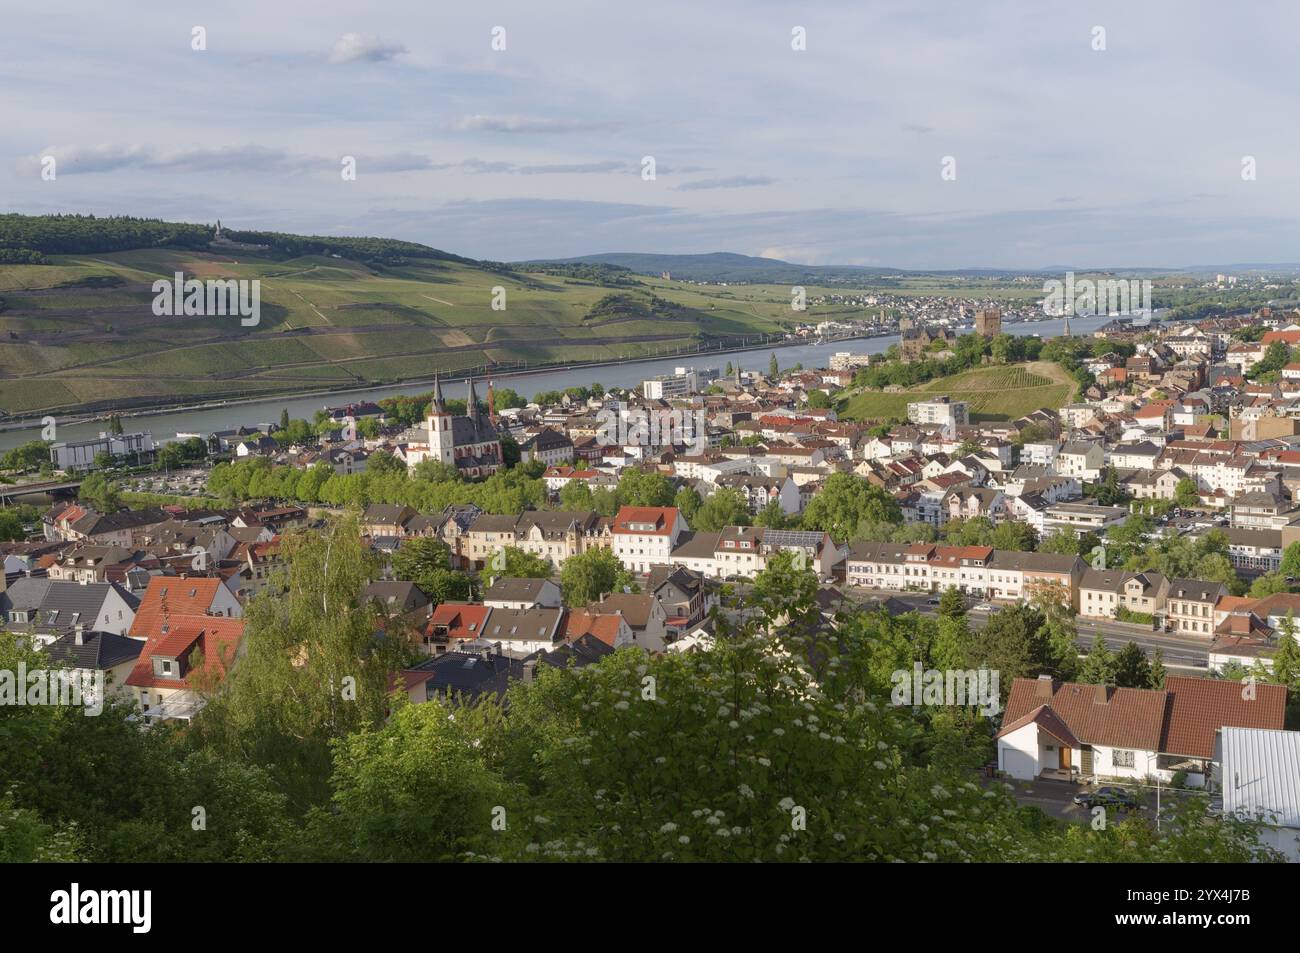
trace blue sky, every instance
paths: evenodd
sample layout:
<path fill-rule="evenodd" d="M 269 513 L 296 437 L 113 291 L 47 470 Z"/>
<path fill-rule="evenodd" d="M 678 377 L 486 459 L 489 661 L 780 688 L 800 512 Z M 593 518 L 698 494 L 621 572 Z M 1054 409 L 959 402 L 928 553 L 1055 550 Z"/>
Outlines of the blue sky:
<path fill-rule="evenodd" d="M 0 194 L 8 211 L 125 213 L 301 232 L 398 236 L 475 257 L 509 260 L 614 251 L 759 253 L 805 263 L 887 265 L 912 268 L 1165 265 L 1300 261 L 1300 125 L 1295 120 L 1294 44 L 1300 11 L 1286 3 L 1141 2 L 610 3 L 256 2 L 18 3 L 0 0 Z M 56 158 L 57 180 L 41 180 L 41 156 Z M 355 182 L 339 176 L 343 155 L 358 160 Z M 1254 156 L 1258 177 L 1242 181 L 1242 156 Z M 194 26 L 206 28 L 206 51 L 190 48 Z M 807 50 L 790 49 L 795 26 L 806 28 Z M 940 178 L 944 156 L 956 158 L 956 180 Z M 656 178 L 643 180 L 640 160 L 655 157 Z M 490 47 L 496 26 L 505 27 L 506 50 Z M 1093 49 L 1097 26 L 1105 28 L 1105 50 Z"/>

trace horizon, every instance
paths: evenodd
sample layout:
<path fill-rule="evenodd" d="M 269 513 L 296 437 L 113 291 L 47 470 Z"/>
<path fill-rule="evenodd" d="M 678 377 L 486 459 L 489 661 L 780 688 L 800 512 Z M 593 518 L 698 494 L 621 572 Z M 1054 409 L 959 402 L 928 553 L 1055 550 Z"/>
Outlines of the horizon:
<path fill-rule="evenodd" d="M 1285 161 L 1299 135 L 1273 117 L 1286 115 L 1286 40 L 1300 13 L 1270 4 L 1267 17 L 1224 17 L 1208 3 L 1159 3 L 1137 11 L 1107 2 L 1082 12 L 1006 3 L 995 18 L 973 9 L 945 10 L 942 19 L 904 4 L 800 10 L 732 5 L 706 11 L 669 2 L 652 17 L 594 5 L 555 11 L 509 2 L 486 14 L 397 3 L 362 12 L 337 4 L 286 3 L 271 11 L 242 0 L 218 12 L 190 13 L 150 0 L 126 10 L 11 9 L 0 48 L 8 88 L 0 176 L 14 212 L 126 214 L 322 235 L 362 234 L 416 241 L 469 257 L 498 261 L 585 257 L 620 247 L 641 254 L 709 254 L 717 249 L 804 265 L 932 271 L 1046 269 L 1027 261 L 1113 262 L 1107 268 L 1188 269 L 1186 262 L 1284 264 L 1300 260 L 1295 180 Z M 47 155 L 58 163 L 54 182 L 40 176 Z M 354 157 L 356 179 L 343 180 L 340 167 Z M 654 157 L 655 179 L 642 178 L 646 156 Z M 1251 50 L 1248 65 L 1232 49 Z"/>

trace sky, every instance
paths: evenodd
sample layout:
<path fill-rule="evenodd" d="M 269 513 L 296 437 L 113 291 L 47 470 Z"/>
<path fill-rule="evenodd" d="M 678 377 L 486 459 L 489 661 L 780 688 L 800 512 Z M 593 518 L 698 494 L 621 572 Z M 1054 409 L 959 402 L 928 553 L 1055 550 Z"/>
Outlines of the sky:
<path fill-rule="evenodd" d="M 129 214 L 279 231 L 403 238 L 475 258 L 514 260 L 615 252 L 736 252 L 804 263 L 918 268 L 1150 267 L 1300 261 L 1300 128 L 1294 108 L 1300 77 L 1293 65 L 1300 5 L 1282 2 L 953 2 L 576 2 L 357 2 L 274 0 L 79 2 L 0 3 L 0 210 Z M 355 160 L 355 178 L 343 177 L 345 156 Z"/>

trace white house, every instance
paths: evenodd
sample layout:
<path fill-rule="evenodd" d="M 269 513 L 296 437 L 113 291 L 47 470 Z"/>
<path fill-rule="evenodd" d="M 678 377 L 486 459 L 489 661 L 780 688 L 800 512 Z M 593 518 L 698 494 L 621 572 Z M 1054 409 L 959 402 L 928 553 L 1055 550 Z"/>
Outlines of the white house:
<path fill-rule="evenodd" d="M 1164 690 L 1141 689 L 1058 682 L 1045 675 L 1037 679 L 1016 679 L 1011 689 L 998 738 L 998 768 L 1013 778 L 1111 778 L 1136 781 L 1157 777 L 1169 783 L 1177 773 L 1192 787 L 1218 785 L 1221 756 L 1220 729 L 1231 727 L 1282 729 L 1286 700 L 1285 686 L 1258 684 L 1248 698 L 1240 683 L 1206 678 L 1168 676 Z"/>

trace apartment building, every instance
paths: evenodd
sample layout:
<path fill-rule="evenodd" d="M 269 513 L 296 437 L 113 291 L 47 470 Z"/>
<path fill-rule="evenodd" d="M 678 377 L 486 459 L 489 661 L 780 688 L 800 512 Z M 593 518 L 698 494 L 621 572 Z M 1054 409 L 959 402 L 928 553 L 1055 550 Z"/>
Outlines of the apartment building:
<path fill-rule="evenodd" d="M 929 400 L 909 402 L 907 406 L 908 421 L 918 425 L 936 425 L 951 430 L 958 426 L 969 425 L 969 405 L 967 401 L 953 400 L 946 395 Z"/>
<path fill-rule="evenodd" d="M 1087 618 L 1104 619 L 1115 619 L 1121 608 L 1154 617 L 1164 611 L 1169 581 L 1163 574 L 1151 571 L 1131 572 L 1090 568 L 1085 572 L 1079 587 L 1079 614 Z"/>
<path fill-rule="evenodd" d="M 1208 640 L 1213 638 L 1215 626 L 1215 607 L 1221 597 L 1228 595 L 1227 587 L 1222 584 L 1200 580 L 1182 578 L 1171 580 L 1167 594 L 1166 607 L 1166 616 L 1170 630 L 1176 633 L 1202 637 Z"/>
<path fill-rule="evenodd" d="M 514 548 L 551 561 L 558 569 L 567 558 L 598 548 L 611 549 L 613 541 L 610 521 L 591 511 L 526 511 L 518 516 L 478 515 L 469 525 L 461 540 L 462 553 L 472 569 L 484 569 L 495 553 L 506 548 Z"/>
<path fill-rule="evenodd" d="M 996 550 L 983 546 L 949 547 L 923 543 L 910 545 L 874 542 L 853 543 L 846 562 L 846 582 L 850 585 L 889 590 L 938 592 L 954 587 L 971 595 L 1008 601 L 1031 600 L 1048 586 L 1060 591 L 1060 600 L 1078 608 L 1077 584 L 1084 570 L 1084 563 L 1076 556 Z"/>
<path fill-rule="evenodd" d="M 612 527 L 612 550 L 628 570 L 640 573 L 649 572 L 653 566 L 670 564 L 673 550 L 682 533 L 689 528 L 677 507 L 633 507 L 623 506 L 615 516 Z"/>

